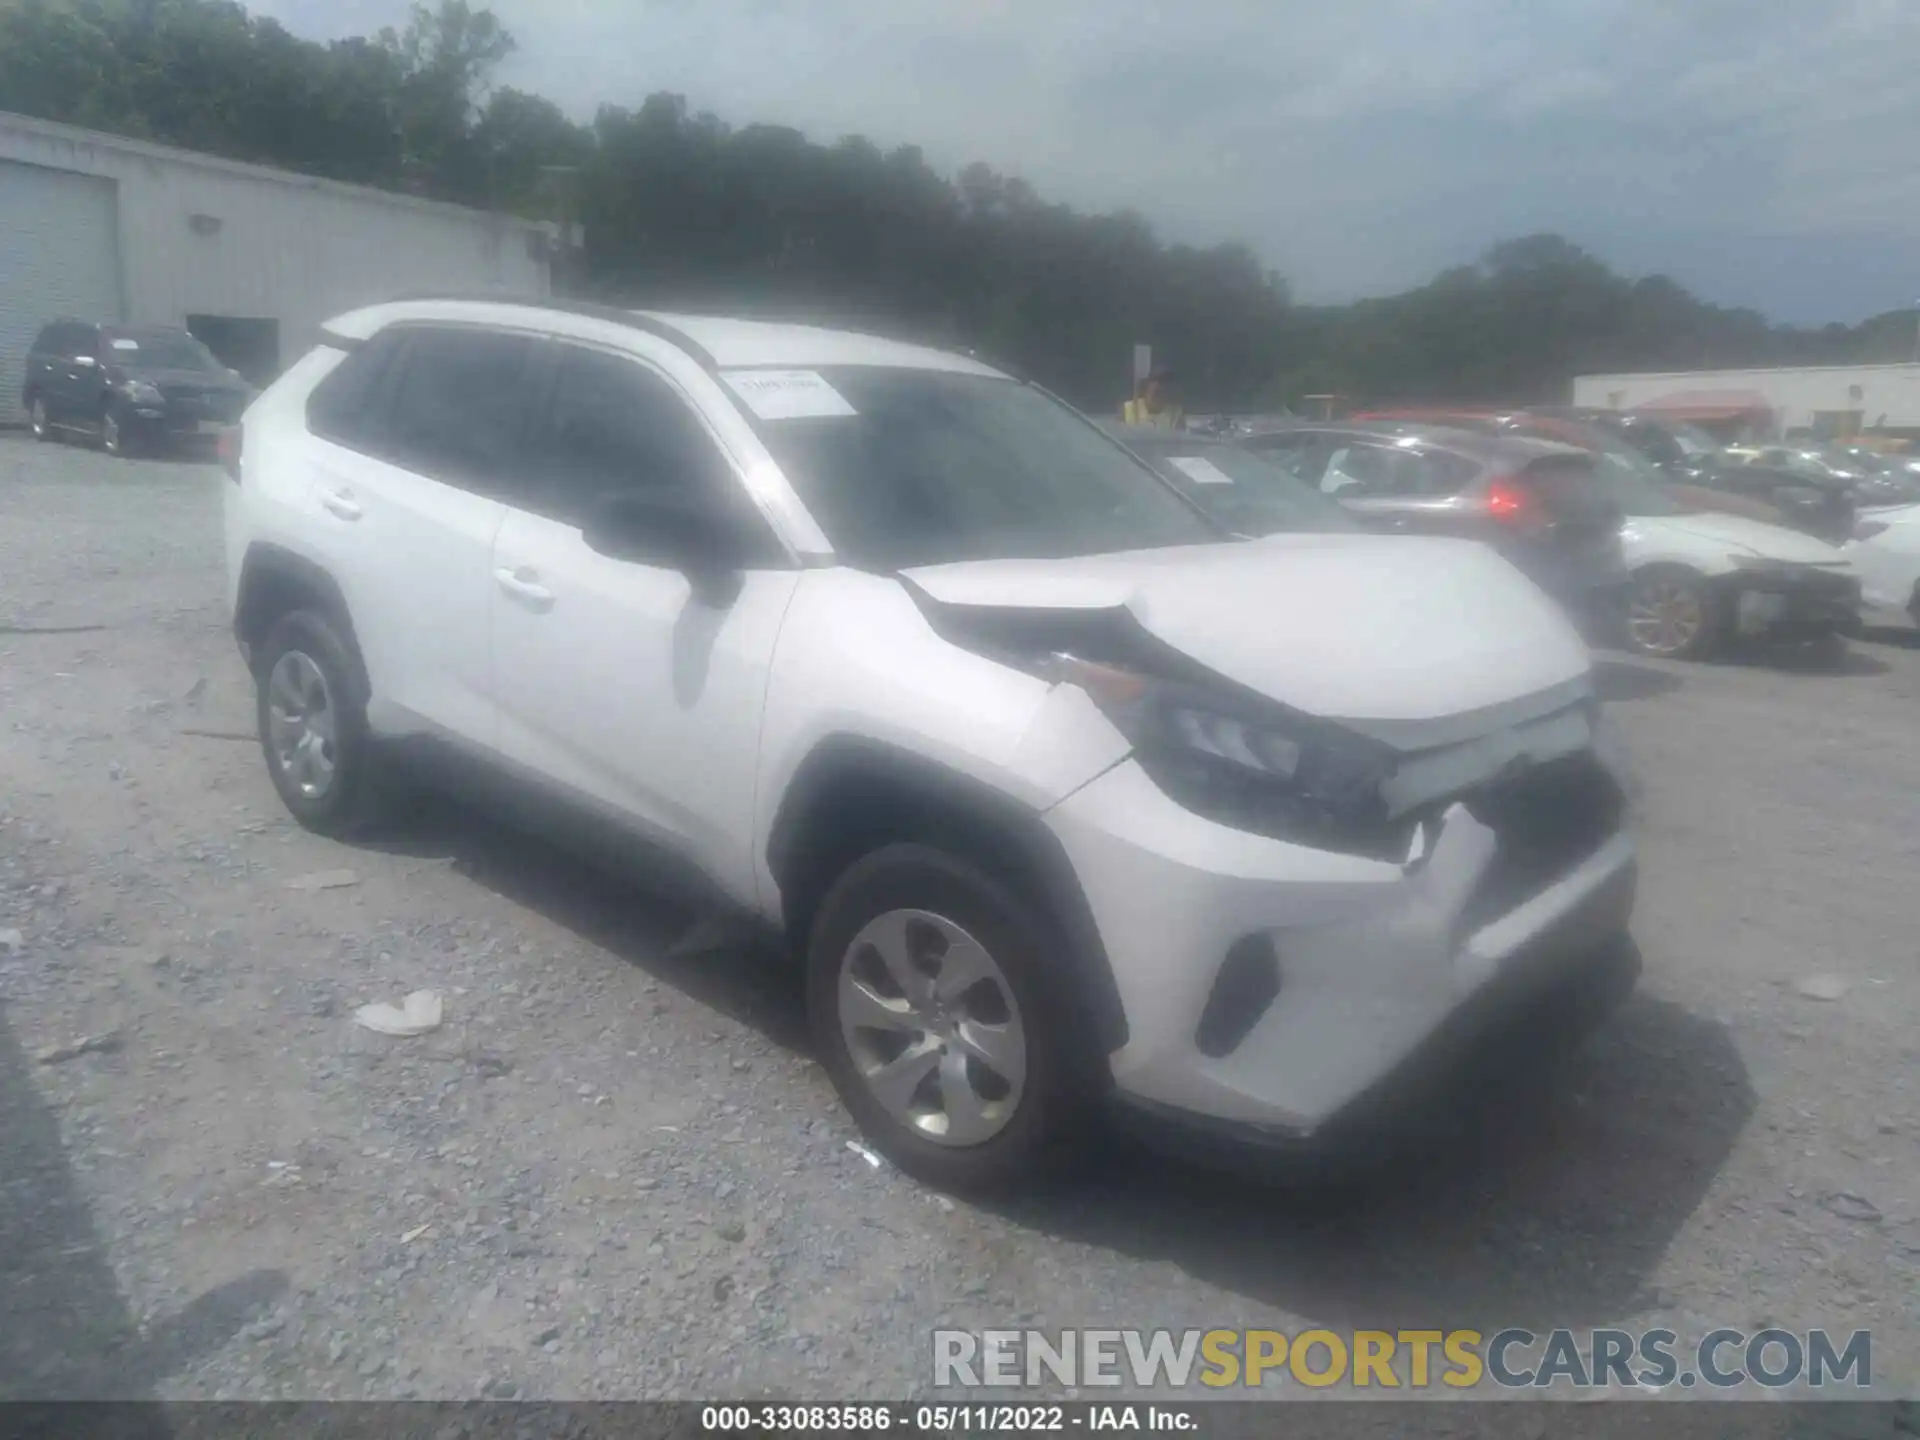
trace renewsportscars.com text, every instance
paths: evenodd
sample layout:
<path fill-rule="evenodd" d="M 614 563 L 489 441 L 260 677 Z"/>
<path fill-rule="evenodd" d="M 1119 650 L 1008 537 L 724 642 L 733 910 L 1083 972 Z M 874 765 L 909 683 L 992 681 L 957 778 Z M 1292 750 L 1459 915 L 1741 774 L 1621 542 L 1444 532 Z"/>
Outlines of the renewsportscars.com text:
<path fill-rule="evenodd" d="M 1357 1389 L 1581 1389 L 1612 1388 L 1729 1390 L 1745 1386 L 1867 1389 L 1872 1384 L 1871 1332 L 1716 1329 L 1689 1340 L 1670 1330 L 1558 1329 L 1545 1333 L 1512 1327 L 1488 1334 L 1473 1330 L 1332 1331 L 1220 1330 L 937 1330 L 932 1333 L 935 1387 L 1121 1386 L 1153 1390 L 1350 1386 Z"/>

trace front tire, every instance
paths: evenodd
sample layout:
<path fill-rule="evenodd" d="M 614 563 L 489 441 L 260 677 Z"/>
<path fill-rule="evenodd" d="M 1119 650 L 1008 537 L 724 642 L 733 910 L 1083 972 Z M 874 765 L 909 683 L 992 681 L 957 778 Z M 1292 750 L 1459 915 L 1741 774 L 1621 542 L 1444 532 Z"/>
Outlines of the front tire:
<path fill-rule="evenodd" d="M 287 809 L 304 828 L 341 839 L 365 832 L 381 813 L 381 784 L 365 712 L 368 691 L 359 657 L 331 620 L 317 611 L 301 610 L 287 614 L 274 624 L 256 656 L 257 721 L 259 737 L 270 778 Z"/>
<path fill-rule="evenodd" d="M 50 443 L 55 437 L 44 399 L 37 395 L 31 398 L 29 406 L 29 428 L 32 436 L 37 442 Z"/>
<path fill-rule="evenodd" d="M 1711 652 L 1718 643 L 1724 627 L 1723 607 L 1703 575 L 1680 566 L 1653 566 L 1634 574 L 1627 601 L 1625 621 L 1625 639 L 1630 648 L 1642 654 L 1667 659 L 1701 659 Z"/>
<path fill-rule="evenodd" d="M 101 448 L 108 454 L 116 458 L 130 458 L 134 447 L 116 415 L 109 409 L 102 415 L 101 430 Z"/>
<path fill-rule="evenodd" d="M 808 945 L 808 1009 L 818 1054 L 844 1104 L 875 1147 L 903 1171 L 937 1188 L 966 1193 L 1002 1191 L 1028 1185 L 1059 1169 L 1084 1133 L 1085 1066 L 1046 959 L 1058 949 L 1044 916 L 1013 890 L 964 859 L 924 845 L 895 843 L 856 861 L 834 884 L 819 907 Z"/>

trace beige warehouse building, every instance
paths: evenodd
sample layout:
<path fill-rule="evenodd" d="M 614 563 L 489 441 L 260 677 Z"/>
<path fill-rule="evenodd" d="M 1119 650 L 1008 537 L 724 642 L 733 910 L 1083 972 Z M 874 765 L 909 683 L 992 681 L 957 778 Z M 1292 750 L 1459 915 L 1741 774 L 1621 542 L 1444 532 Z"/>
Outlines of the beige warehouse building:
<path fill-rule="evenodd" d="M 537 298 L 549 294 L 552 227 L 521 219 L 310 177 L 0 112 L 0 423 L 19 422 L 23 357 L 42 324 L 61 316 L 108 322 L 185 326 L 230 365 L 260 383 L 309 348 L 323 319 L 356 306 L 422 290 L 485 291 Z"/>

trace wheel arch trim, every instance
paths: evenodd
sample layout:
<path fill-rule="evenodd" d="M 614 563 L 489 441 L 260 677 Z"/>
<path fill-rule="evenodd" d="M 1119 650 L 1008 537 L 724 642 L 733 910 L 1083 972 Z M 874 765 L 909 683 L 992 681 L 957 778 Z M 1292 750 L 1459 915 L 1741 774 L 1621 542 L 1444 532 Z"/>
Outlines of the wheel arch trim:
<path fill-rule="evenodd" d="M 876 791 L 935 814 L 963 817 L 969 828 L 1004 847 L 999 857 L 1027 883 L 1032 897 L 1045 905 L 1065 947 L 1064 972 L 1080 993 L 1103 1055 L 1124 1047 L 1129 1031 L 1119 991 L 1087 897 L 1065 849 L 1039 811 L 980 780 L 895 745 L 852 733 L 823 736 L 799 763 L 782 795 L 767 833 L 765 856 L 768 869 L 782 890 L 782 912 L 791 923 L 795 915 L 787 891 L 805 852 L 805 836 L 816 824 L 832 824 L 833 808 L 851 792 Z M 938 844 L 937 839 L 915 835 L 923 843 Z"/>

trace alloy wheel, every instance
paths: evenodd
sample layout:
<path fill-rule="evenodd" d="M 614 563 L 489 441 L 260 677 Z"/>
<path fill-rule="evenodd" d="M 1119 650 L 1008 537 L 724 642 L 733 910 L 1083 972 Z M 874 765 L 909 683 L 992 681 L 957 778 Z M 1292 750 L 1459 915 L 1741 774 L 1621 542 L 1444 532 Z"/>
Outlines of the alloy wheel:
<path fill-rule="evenodd" d="M 1635 588 L 1628 607 L 1628 628 L 1637 647 L 1652 653 L 1665 655 L 1682 653 L 1697 640 L 1708 621 L 1704 604 L 1696 588 L 1680 580 L 1662 577 L 1643 581 Z"/>
<path fill-rule="evenodd" d="M 1026 1078 L 1028 1044 L 1017 1001 L 1005 974 L 983 946 L 952 920 L 924 910 L 896 909 L 877 916 L 856 935 L 842 959 L 838 987 L 838 1011 L 842 1035 L 857 1075 L 891 1118 L 919 1136 L 945 1147 L 979 1145 L 1001 1132 L 1017 1112 Z"/>
<path fill-rule="evenodd" d="M 321 800 L 332 789 L 336 771 L 337 713 L 324 672 L 309 655 L 291 649 L 280 656 L 268 679 L 268 737 L 273 761 L 292 788 L 307 800 Z"/>

